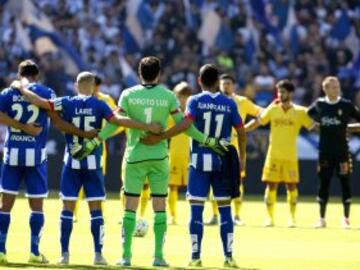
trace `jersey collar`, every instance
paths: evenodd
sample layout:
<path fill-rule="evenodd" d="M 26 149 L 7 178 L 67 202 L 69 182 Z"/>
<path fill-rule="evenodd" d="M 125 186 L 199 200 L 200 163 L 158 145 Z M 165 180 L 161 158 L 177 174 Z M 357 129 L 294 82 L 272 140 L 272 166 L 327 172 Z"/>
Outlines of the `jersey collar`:
<path fill-rule="evenodd" d="M 336 104 L 340 101 L 341 97 L 342 96 L 338 96 L 336 100 L 337 101 L 330 101 L 328 97 L 326 95 L 324 99 L 326 103 L 331 104 Z"/>
<path fill-rule="evenodd" d="M 220 95 L 220 92 L 213 93 L 207 90 L 202 90 L 202 92 L 207 94 L 211 96 L 213 98 L 215 98 Z"/>

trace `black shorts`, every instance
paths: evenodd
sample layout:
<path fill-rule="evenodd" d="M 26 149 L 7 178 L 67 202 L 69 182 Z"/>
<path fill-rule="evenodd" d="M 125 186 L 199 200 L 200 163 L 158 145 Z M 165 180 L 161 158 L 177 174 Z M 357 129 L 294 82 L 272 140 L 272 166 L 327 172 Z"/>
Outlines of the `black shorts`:
<path fill-rule="evenodd" d="M 337 176 L 348 176 L 351 174 L 352 170 L 352 161 L 350 153 L 339 155 L 324 153 L 320 152 L 319 156 L 318 165 L 318 170 L 319 176 L 330 177 L 332 177 L 334 173 L 335 172 Z"/>

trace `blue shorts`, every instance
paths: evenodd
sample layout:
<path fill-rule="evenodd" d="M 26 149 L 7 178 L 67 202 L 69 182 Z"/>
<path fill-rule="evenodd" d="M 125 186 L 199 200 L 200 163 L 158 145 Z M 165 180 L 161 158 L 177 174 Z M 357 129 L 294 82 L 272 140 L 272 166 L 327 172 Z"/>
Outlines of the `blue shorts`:
<path fill-rule="evenodd" d="M 101 169 L 96 170 L 78 169 L 73 169 L 64 165 L 63 167 L 60 186 L 60 196 L 62 200 L 73 201 L 77 200 L 80 189 L 83 186 L 87 201 L 94 201 L 105 200 L 105 196 L 104 177 Z"/>
<path fill-rule="evenodd" d="M 2 193 L 18 195 L 21 183 L 24 179 L 24 181 L 26 188 L 26 197 L 33 198 L 43 198 L 47 197 L 48 193 L 47 161 L 41 164 L 33 167 L 19 166 L 10 166 L 6 164 L 3 164 L 1 172 L 0 185 Z"/>
<path fill-rule="evenodd" d="M 213 172 L 204 172 L 200 170 L 197 170 L 190 166 L 189 171 L 189 175 L 187 191 L 187 196 L 186 194 L 188 200 L 193 200 L 206 201 L 210 190 L 210 186 L 212 187 L 214 198 L 214 200 L 218 201 L 229 200 L 232 198 L 224 189 L 219 178 L 221 174 L 217 171 Z"/>

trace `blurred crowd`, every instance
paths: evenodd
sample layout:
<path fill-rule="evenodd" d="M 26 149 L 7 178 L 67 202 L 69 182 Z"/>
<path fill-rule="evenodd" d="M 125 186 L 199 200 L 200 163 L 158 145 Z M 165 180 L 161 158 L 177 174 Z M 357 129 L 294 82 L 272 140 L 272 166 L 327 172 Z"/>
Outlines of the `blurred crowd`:
<path fill-rule="evenodd" d="M 265 15 L 267 19 L 264 23 L 256 16 L 249 0 L 146 0 L 142 1 L 151 16 L 151 24 L 142 26 L 144 41 L 139 50 L 129 48 L 124 32 L 129 14 L 127 0 L 38 0 L 33 2 L 51 21 L 58 32 L 74 48 L 91 70 L 98 72 L 103 78 L 102 91 L 111 94 L 116 100 L 126 85 L 120 63 L 119 57 L 123 55 L 134 71 L 140 58 L 145 55 L 154 55 L 161 58 L 163 66 L 163 81 L 170 89 L 177 83 L 184 80 L 189 82 L 194 88 L 194 92 L 199 91 L 196 81 L 198 69 L 205 62 L 216 62 L 224 72 L 232 73 L 236 78 L 239 93 L 249 96 L 257 103 L 264 106 L 270 102 L 274 96 L 274 85 L 278 79 L 289 78 L 297 85 L 296 102 L 307 105 L 320 95 L 322 78 L 326 75 L 333 74 L 340 78 L 344 95 L 360 105 L 360 84 L 354 63 L 358 60 L 360 29 L 360 5 L 357 0 L 265 0 Z M 57 55 L 49 54 L 39 57 L 24 49 L 16 30 L 16 18 L 7 13 L 3 5 L 0 12 L 0 85 L 5 87 L 16 74 L 16 67 L 19 61 L 25 57 L 35 58 L 42 66 L 44 83 L 54 88 L 59 95 L 72 93 L 72 81 L 74 76 L 66 74 L 63 60 Z M 206 16 L 209 12 L 213 12 L 220 24 L 219 39 L 210 47 L 201 34 L 204 29 Z M 339 32 L 339 27 L 346 30 Z"/>

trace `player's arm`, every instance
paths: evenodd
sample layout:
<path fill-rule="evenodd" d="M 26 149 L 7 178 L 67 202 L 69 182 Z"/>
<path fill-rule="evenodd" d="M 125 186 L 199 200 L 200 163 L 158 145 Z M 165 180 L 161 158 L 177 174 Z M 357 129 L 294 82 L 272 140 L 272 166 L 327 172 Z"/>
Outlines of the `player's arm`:
<path fill-rule="evenodd" d="M 12 81 L 11 87 L 19 90 L 22 95 L 31 103 L 40 108 L 47 110 L 53 110 L 52 104 L 50 103 L 48 99 L 43 98 L 39 96 L 35 93 L 26 88 L 26 83 L 22 81 L 14 81 L 13 83 Z"/>
<path fill-rule="evenodd" d="M 24 124 L 10 117 L 6 114 L 2 112 L 0 112 L 0 124 L 1 124 L 17 129 L 19 129 L 32 136 L 36 136 L 40 134 L 42 131 L 42 127 L 38 126 L 37 125 L 33 123 L 29 124 Z"/>
<path fill-rule="evenodd" d="M 242 126 L 234 129 L 236 130 L 238 137 L 237 135 L 238 141 L 238 146 L 240 157 L 241 171 L 245 171 L 246 167 L 246 150 L 247 138 L 245 128 Z"/>
<path fill-rule="evenodd" d="M 91 139 L 97 136 L 97 130 L 95 129 L 89 131 L 85 131 L 76 127 L 72 124 L 66 121 L 62 118 L 60 116 L 57 112 L 53 111 L 49 111 L 48 114 L 52 122 L 57 129 L 67 134 L 85 138 Z"/>
<path fill-rule="evenodd" d="M 266 125 L 270 120 L 272 109 L 273 108 L 272 105 L 269 105 L 257 118 L 252 120 L 248 123 L 245 126 L 245 130 L 246 132 L 250 132 L 256 129 L 260 126 L 262 125 Z"/>
<path fill-rule="evenodd" d="M 163 127 L 158 123 L 152 123 L 148 124 L 144 123 L 131 119 L 128 117 L 121 116 L 115 113 L 112 117 L 108 119 L 108 122 L 112 124 L 117 125 L 117 129 L 120 126 L 124 126 L 122 127 L 137 129 L 149 132 L 156 134 L 159 134 L 163 129 Z"/>

